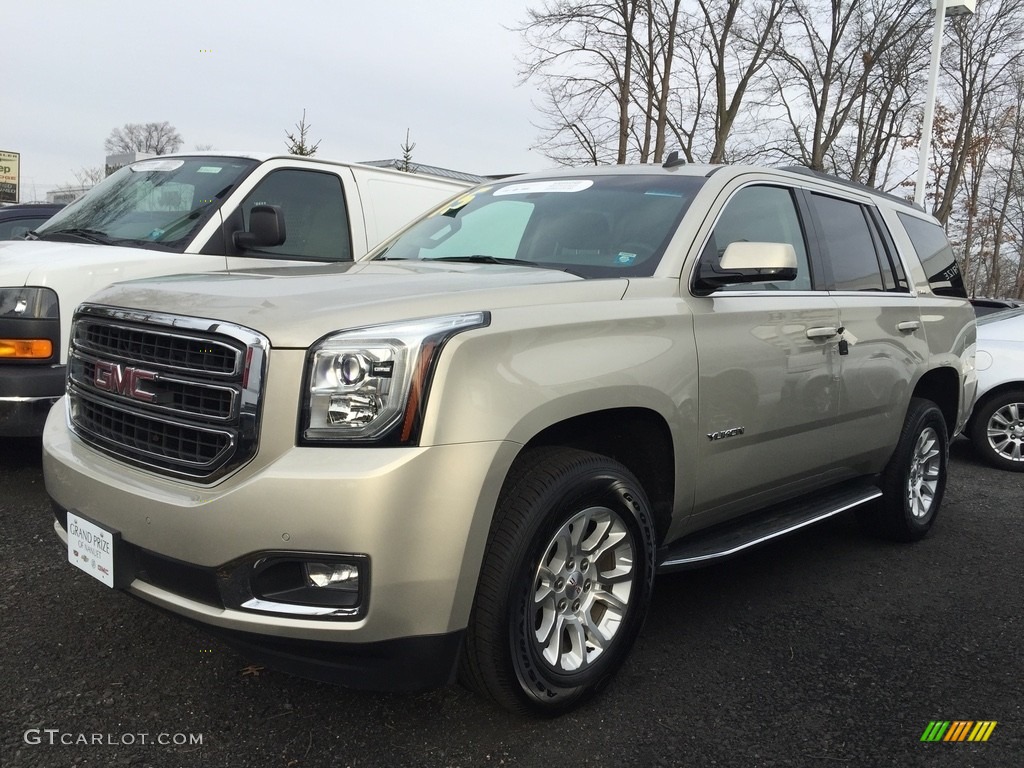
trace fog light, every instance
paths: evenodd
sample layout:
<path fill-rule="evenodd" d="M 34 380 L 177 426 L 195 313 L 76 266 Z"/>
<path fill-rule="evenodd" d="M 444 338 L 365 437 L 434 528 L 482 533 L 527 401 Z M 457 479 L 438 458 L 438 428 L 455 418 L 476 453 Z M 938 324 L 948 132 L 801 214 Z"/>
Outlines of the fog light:
<path fill-rule="evenodd" d="M 320 563 L 306 562 L 304 567 L 308 585 L 313 587 L 355 592 L 359 591 L 359 572 L 356 566 L 344 563 Z"/>
<path fill-rule="evenodd" d="M 221 587 L 226 606 L 236 605 L 242 609 L 273 614 L 332 620 L 357 620 L 366 614 L 370 580 L 369 559 L 367 555 L 306 552 L 269 553 L 255 560 L 244 561 L 226 577 L 227 581 Z"/>
<path fill-rule="evenodd" d="M 51 341 L 43 339 L 0 339 L 0 358 L 9 359 L 46 359 L 52 356 L 53 347 Z"/>

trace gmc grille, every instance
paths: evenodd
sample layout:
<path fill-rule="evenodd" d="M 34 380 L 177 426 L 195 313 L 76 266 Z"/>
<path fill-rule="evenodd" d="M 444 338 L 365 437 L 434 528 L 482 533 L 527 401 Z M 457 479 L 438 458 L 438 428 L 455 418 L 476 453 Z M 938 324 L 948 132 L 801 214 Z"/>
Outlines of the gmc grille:
<path fill-rule="evenodd" d="M 73 319 L 68 367 L 69 418 L 72 430 L 89 444 L 118 459 L 154 472 L 210 483 L 251 459 L 257 448 L 260 405 L 269 343 L 264 337 L 246 328 L 208 320 L 84 304 Z"/>

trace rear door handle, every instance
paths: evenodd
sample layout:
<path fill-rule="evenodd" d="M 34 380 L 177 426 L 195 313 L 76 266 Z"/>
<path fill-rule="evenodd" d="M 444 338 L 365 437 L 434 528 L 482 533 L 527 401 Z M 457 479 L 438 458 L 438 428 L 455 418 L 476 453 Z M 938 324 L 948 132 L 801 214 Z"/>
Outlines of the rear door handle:
<path fill-rule="evenodd" d="M 912 332 L 918 330 L 920 327 L 920 321 L 913 320 L 911 321 L 905 321 L 897 323 L 897 330 L 904 332 Z"/>
<path fill-rule="evenodd" d="M 831 326 L 833 327 L 820 327 L 808 328 L 805 333 L 806 337 L 809 339 L 825 339 L 833 337 L 840 333 L 840 329 L 837 327 Z"/>

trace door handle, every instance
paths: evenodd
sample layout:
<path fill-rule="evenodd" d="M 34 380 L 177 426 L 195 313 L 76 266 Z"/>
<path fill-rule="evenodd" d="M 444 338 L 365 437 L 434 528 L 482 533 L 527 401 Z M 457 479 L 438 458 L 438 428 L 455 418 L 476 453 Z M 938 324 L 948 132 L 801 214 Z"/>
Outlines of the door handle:
<path fill-rule="evenodd" d="M 920 327 L 920 321 L 913 320 L 911 321 L 905 321 L 897 323 L 897 329 L 902 332 L 912 332 L 918 330 Z"/>
<path fill-rule="evenodd" d="M 840 333 L 840 329 L 837 327 L 831 326 L 833 327 L 818 327 L 808 328 L 805 332 L 806 337 L 809 339 L 825 339 L 833 337 Z"/>

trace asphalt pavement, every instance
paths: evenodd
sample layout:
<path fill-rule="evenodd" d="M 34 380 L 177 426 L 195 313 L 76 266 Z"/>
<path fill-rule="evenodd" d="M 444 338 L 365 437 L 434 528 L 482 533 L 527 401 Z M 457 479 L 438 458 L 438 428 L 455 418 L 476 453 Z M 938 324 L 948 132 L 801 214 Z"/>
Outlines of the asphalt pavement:
<path fill-rule="evenodd" d="M 1024 476 L 980 465 L 964 440 L 954 444 L 947 498 L 929 538 L 913 545 L 898 545 L 863 537 L 852 518 L 837 518 L 727 563 L 658 579 L 647 624 L 624 669 L 599 700 L 559 720 L 513 718 L 455 685 L 417 696 L 356 692 L 263 669 L 192 627 L 113 590 L 72 567 L 55 533 L 42 475 L 38 440 L 0 442 L 0 766 L 295 767 L 316 766 L 542 766 L 546 768 L 642 766 L 1024 766 L 1024 620 Z M 932 721 L 995 721 L 986 742 L 921 741 Z"/>

